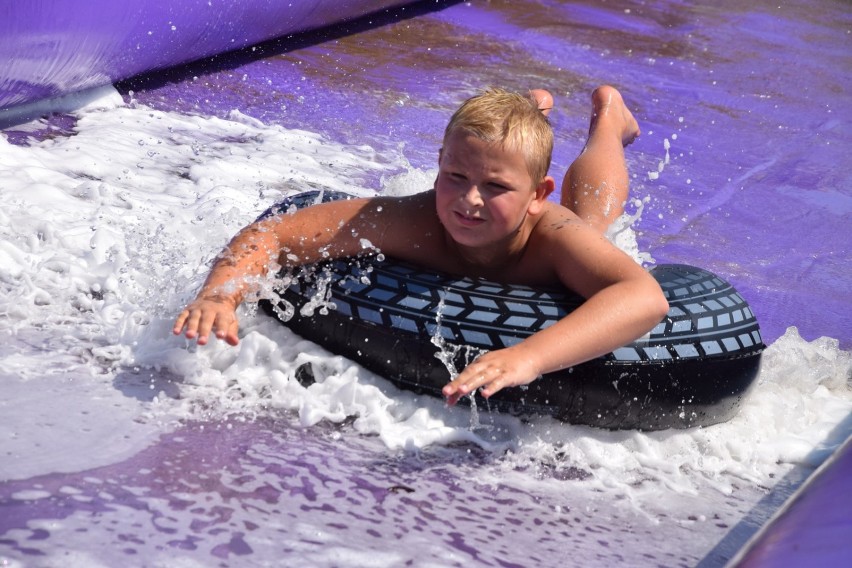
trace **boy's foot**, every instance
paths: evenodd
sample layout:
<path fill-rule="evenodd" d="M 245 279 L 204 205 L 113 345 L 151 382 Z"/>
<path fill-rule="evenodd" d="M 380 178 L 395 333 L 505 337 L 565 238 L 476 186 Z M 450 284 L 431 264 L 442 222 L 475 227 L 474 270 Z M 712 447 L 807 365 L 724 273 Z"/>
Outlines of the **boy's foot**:
<path fill-rule="evenodd" d="M 581 153 L 569 168 L 563 181 L 561 203 L 603 233 L 622 212 L 629 195 L 629 181 L 624 154 L 624 147 L 633 142 L 640 133 L 638 122 L 625 104 L 621 95 L 615 88 L 606 85 L 595 89 L 591 96 L 592 106 L 588 139 Z"/>
<path fill-rule="evenodd" d="M 626 106 L 619 91 L 613 87 L 606 85 L 596 88 L 592 95 L 593 110 L 589 130 L 589 137 L 601 125 L 605 123 L 616 130 L 620 135 L 622 145 L 626 146 L 633 142 L 641 133 L 637 120 Z"/>
<path fill-rule="evenodd" d="M 546 117 L 554 106 L 554 101 L 552 96 L 546 89 L 531 89 L 529 92 L 530 97 L 535 100 L 539 108 Z"/>

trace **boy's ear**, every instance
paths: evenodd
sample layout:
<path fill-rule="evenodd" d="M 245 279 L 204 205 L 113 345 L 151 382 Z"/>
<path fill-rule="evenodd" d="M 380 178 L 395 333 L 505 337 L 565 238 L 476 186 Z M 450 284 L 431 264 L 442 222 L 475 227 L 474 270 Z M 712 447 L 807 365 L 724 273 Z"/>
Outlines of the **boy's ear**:
<path fill-rule="evenodd" d="M 439 147 L 438 163 L 439 169 L 440 167 L 441 161 L 443 153 L 443 147 Z M 438 178 L 436 175 L 436 179 L 433 183 L 433 189 L 436 187 Z"/>
<path fill-rule="evenodd" d="M 530 204 L 528 211 L 534 215 L 539 214 L 548 198 L 555 188 L 555 180 L 550 176 L 545 176 L 539 184 L 535 188 L 535 194 L 534 198 Z"/>

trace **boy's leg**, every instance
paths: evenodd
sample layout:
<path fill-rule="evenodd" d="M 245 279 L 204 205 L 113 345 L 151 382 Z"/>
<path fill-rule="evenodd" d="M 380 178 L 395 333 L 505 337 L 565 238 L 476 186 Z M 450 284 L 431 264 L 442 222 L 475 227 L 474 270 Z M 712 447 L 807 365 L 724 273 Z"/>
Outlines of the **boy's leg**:
<path fill-rule="evenodd" d="M 619 92 L 611 86 L 601 86 L 592 93 L 592 112 L 587 142 L 583 150 L 570 167 L 563 181 L 561 203 L 603 233 L 622 212 L 628 196 L 629 182 L 623 148 L 632 142 L 640 133 L 639 125 L 625 104 Z"/>

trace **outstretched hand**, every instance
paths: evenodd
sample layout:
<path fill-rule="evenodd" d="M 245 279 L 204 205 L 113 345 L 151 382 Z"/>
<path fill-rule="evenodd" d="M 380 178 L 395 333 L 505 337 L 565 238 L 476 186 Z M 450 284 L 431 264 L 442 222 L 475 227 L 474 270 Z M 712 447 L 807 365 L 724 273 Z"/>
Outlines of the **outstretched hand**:
<path fill-rule="evenodd" d="M 443 394 L 447 399 L 447 404 L 454 405 L 463 397 L 470 394 L 478 388 L 483 387 L 481 393 L 486 399 L 505 387 L 525 385 L 530 383 L 541 375 L 535 360 L 526 354 L 524 347 L 520 344 L 515 346 L 486 353 L 478 358 L 464 369 L 457 377 L 442 389 Z"/>
<path fill-rule="evenodd" d="M 190 340 L 197 338 L 197 343 L 202 346 L 208 343 L 209 336 L 212 331 L 218 339 L 223 340 L 233 346 L 239 344 L 238 332 L 239 326 L 234 302 L 224 298 L 215 297 L 211 298 L 198 298 L 191 303 L 180 313 L 175 322 L 173 333 L 179 336 L 185 329 L 185 337 Z"/>

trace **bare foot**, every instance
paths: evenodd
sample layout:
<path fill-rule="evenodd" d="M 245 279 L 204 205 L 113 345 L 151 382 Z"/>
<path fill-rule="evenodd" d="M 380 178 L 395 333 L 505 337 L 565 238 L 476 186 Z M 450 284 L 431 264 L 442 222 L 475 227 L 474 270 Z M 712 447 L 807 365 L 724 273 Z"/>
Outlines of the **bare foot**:
<path fill-rule="evenodd" d="M 629 195 L 629 180 L 623 148 L 632 142 L 640 133 L 638 122 L 626 106 L 621 95 L 614 87 L 604 85 L 592 92 L 592 108 L 588 139 L 581 153 L 568 169 L 562 185 L 562 204 L 573 211 L 581 218 L 603 233 L 623 211 L 623 207 Z"/>
<path fill-rule="evenodd" d="M 547 90 L 541 89 L 531 89 L 529 92 L 530 97 L 535 100 L 539 108 L 546 117 L 554 106 L 554 101 L 552 95 Z"/>
<path fill-rule="evenodd" d="M 592 95 L 593 111 L 589 130 L 590 136 L 594 130 L 606 123 L 608 127 L 614 128 L 619 133 L 622 145 L 626 146 L 633 142 L 641 133 L 637 120 L 626 106 L 620 93 L 613 87 L 606 85 L 596 88 Z"/>

